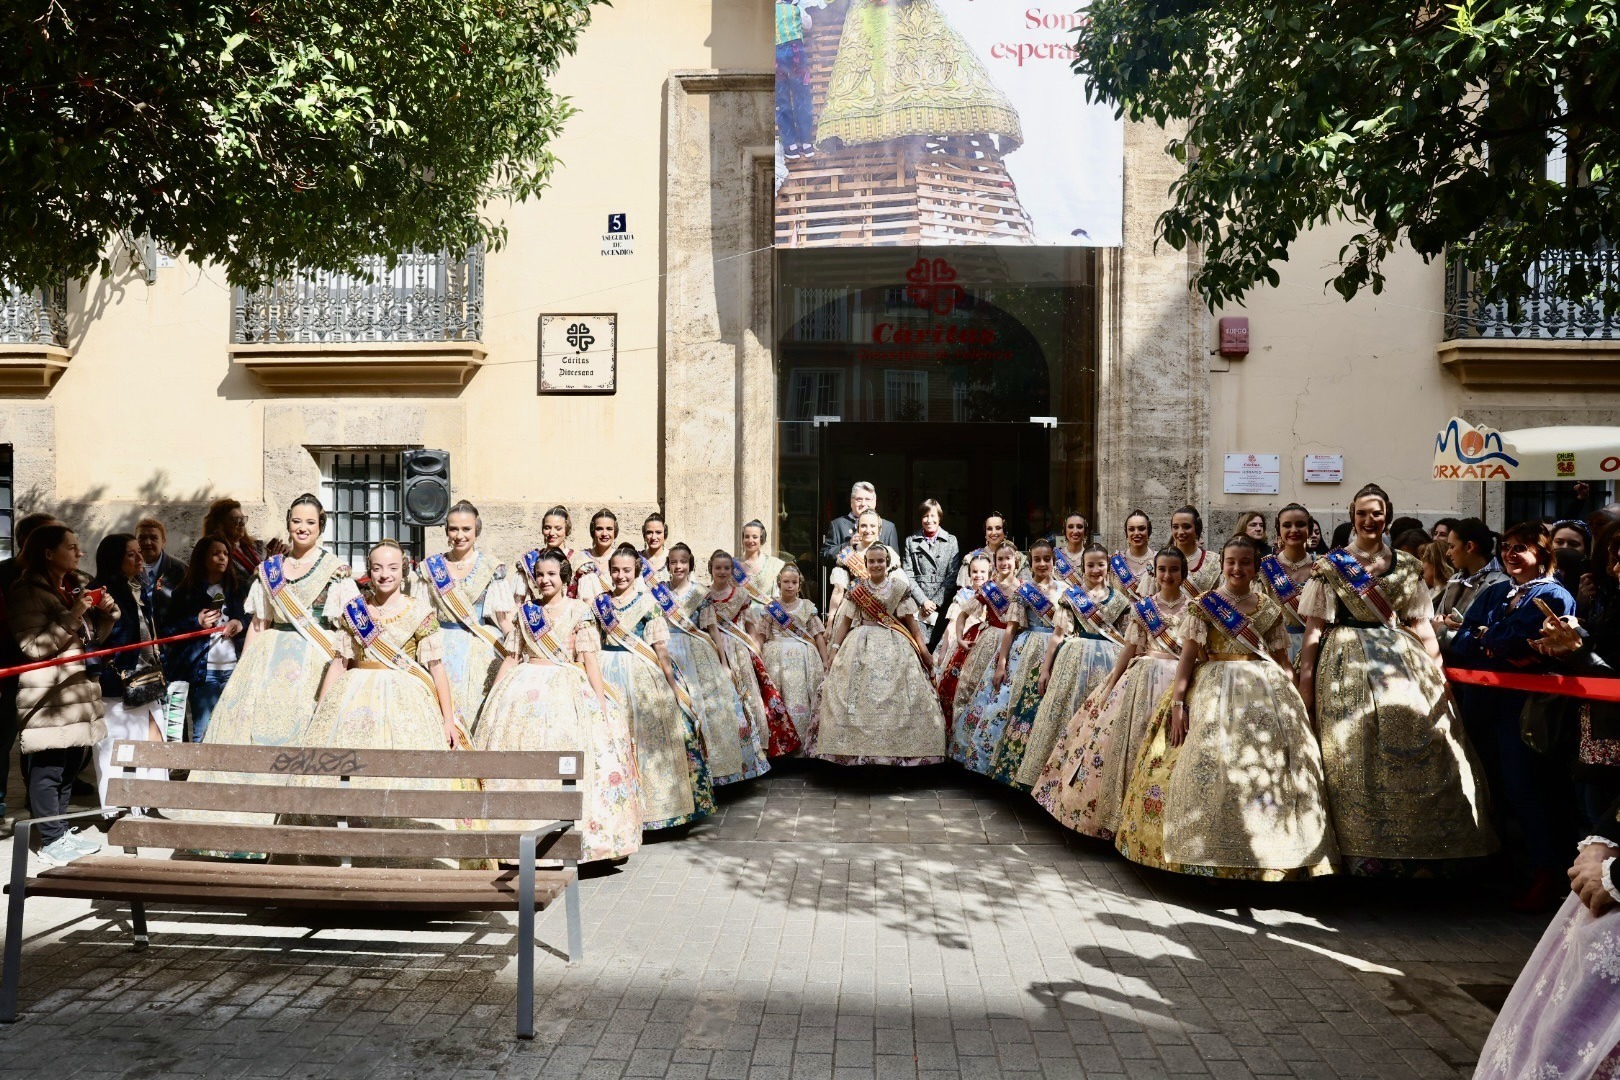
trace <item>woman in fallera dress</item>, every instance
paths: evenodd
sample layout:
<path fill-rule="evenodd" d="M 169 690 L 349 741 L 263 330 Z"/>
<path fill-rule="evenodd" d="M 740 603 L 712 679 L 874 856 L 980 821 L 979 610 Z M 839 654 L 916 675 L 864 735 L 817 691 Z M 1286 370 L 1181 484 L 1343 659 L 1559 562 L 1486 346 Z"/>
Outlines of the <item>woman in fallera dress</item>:
<path fill-rule="evenodd" d="M 593 601 L 603 645 L 599 656 L 604 682 L 618 692 L 629 720 L 635 755 L 644 832 L 683 825 L 714 812 L 713 788 L 700 750 L 698 730 L 680 704 L 686 690 L 679 682 L 668 653 L 669 626 L 659 605 L 648 591 L 639 587 L 640 555 L 632 545 L 622 544 L 608 559 L 613 592 L 600 594 Z"/>
<path fill-rule="evenodd" d="M 1185 585 L 1196 595 L 1218 585 L 1222 576 L 1221 558 L 1202 546 L 1203 524 L 1200 512 L 1190 504 L 1177 509 L 1172 515 L 1170 526 L 1172 545 L 1182 552 L 1188 563 Z"/>
<path fill-rule="evenodd" d="M 867 577 L 851 586 L 834 617 L 829 654 L 831 659 L 806 747 L 807 755 L 843 765 L 921 765 L 942 762 L 945 750 L 945 721 L 927 671 L 925 636 L 917 617 L 918 608 L 904 579 L 887 568 L 894 554 L 879 543 L 866 550 Z"/>
<path fill-rule="evenodd" d="M 1082 513 L 1075 511 L 1067 515 L 1064 521 L 1062 539 L 1056 550 L 1061 554 L 1075 567 L 1080 567 L 1083 561 L 1085 549 L 1090 545 L 1089 521 Z"/>
<path fill-rule="evenodd" d="M 591 601 L 598 593 L 611 592 L 612 585 L 607 563 L 618 541 L 619 528 L 616 516 L 610 509 L 602 508 L 593 515 L 590 522 L 592 545 L 577 561 L 570 594 L 582 600 Z"/>
<path fill-rule="evenodd" d="M 1181 654 L 1172 689 L 1152 716 L 1127 791 L 1116 847 L 1133 862 L 1186 874 L 1264 881 L 1291 880 L 1333 873 L 1337 854 L 1326 802 L 1320 754 L 1301 698 L 1286 668 L 1286 633 L 1279 605 L 1253 584 L 1258 562 L 1252 540 L 1233 536 L 1221 551 L 1224 579 L 1220 586 L 1191 601 L 1181 621 Z"/>
<path fill-rule="evenodd" d="M 1126 547 L 1115 553 L 1111 561 L 1114 583 L 1130 594 L 1133 600 L 1152 590 L 1154 552 L 1151 547 L 1152 531 L 1151 518 L 1138 508 L 1129 514 L 1124 523 Z M 1122 566 L 1128 574 L 1129 581 L 1119 572 Z"/>
<path fill-rule="evenodd" d="M 557 505 L 548 509 L 542 518 L 540 551 L 551 550 L 559 551 L 571 564 L 578 558 L 578 553 L 569 543 L 572 527 L 571 514 L 565 506 Z"/>
<path fill-rule="evenodd" d="M 756 728 L 732 679 L 721 652 L 713 637 L 694 621 L 707 593 L 691 579 L 695 558 L 686 543 L 676 543 L 670 546 L 667 565 L 671 577 L 667 589 L 672 606 L 664 610 L 671 630 L 667 648 L 692 697 L 699 718 L 704 749 L 713 785 L 718 787 L 758 776 L 769 769 L 764 749 L 765 727 Z"/>
<path fill-rule="evenodd" d="M 406 557 L 398 542 L 385 539 L 372 547 L 367 556 L 368 584 L 365 594 L 353 596 L 335 616 L 337 654 L 324 675 L 318 708 L 298 741 L 307 746 L 383 750 L 450 750 L 467 738 L 457 720 L 451 684 L 443 660 L 446 640 L 432 602 L 424 596 L 410 596 L 402 588 L 406 575 Z M 477 782 L 435 778 L 407 779 L 356 775 L 345 782 L 347 786 L 439 791 L 464 790 Z M 456 827 L 456 822 L 390 818 L 357 818 L 347 822 L 357 828 Z M 339 786 L 336 776 L 307 776 L 301 782 L 310 787 Z M 419 865 L 425 860 L 394 858 L 383 861 L 390 865 Z M 427 864 L 460 865 L 453 860 L 426 860 Z"/>
<path fill-rule="evenodd" d="M 471 729 L 498 669 L 514 603 L 506 568 L 478 548 L 482 520 L 473 504 L 462 499 L 447 514 L 445 528 L 449 550 L 428 557 L 417 567 L 418 589 L 433 604 L 443 638 L 443 662 L 450 684 L 457 719 L 464 729 Z"/>
<path fill-rule="evenodd" d="M 994 571 L 990 579 L 977 593 L 985 623 L 974 641 L 968 644 L 963 658 L 947 669 L 947 675 L 956 674 L 956 683 L 948 711 L 951 745 L 956 748 L 960 725 L 966 715 L 980 684 L 992 671 L 1004 637 L 1015 631 L 1011 613 L 1019 583 L 1017 564 L 1021 555 L 1010 542 L 1004 541 L 995 553 Z M 965 757 L 967 745 L 963 742 L 961 752 Z"/>
<path fill-rule="evenodd" d="M 1497 846 L 1484 809 L 1480 769 L 1460 723 L 1442 669 L 1432 623 L 1432 604 L 1415 557 L 1391 550 L 1384 536 L 1391 511 L 1388 495 L 1376 485 L 1366 485 L 1351 502 L 1352 532 L 1349 542 L 1318 559 L 1298 605 L 1307 625 L 1298 661 L 1298 685 L 1315 718 L 1339 847 L 1352 874 L 1431 872 L 1446 869 L 1443 862 L 1487 855 Z"/>
<path fill-rule="evenodd" d="M 778 596 L 777 578 L 785 563 L 782 559 L 767 552 L 764 547 L 767 536 L 764 525 L 759 520 L 753 520 L 745 524 L 741 532 L 742 552 L 738 562 L 746 573 L 754 592 L 760 596 L 770 598 Z"/>
<path fill-rule="evenodd" d="M 506 642 L 507 654 L 473 732 L 473 749 L 501 751 L 583 751 L 583 820 L 579 823 L 583 862 L 621 859 L 640 847 L 642 819 L 631 737 L 623 708 L 609 696 L 599 665 L 601 642 L 590 605 L 566 595 L 566 582 L 573 577 L 569 561 L 556 549 L 526 555 L 522 569 L 531 599 L 517 606 Z M 561 781 L 488 780 L 487 790 L 561 790 Z M 544 823 L 511 823 L 513 829 L 529 829 Z"/>
<path fill-rule="evenodd" d="M 640 558 L 653 569 L 653 576 L 655 580 L 667 583 L 669 579 L 667 568 L 667 524 L 662 514 L 654 511 L 645 519 L 642 527 L 643 547 L 639 553 Z"/>
<path fill-rule="evenodd" d="M 823 681 L 828 653 L 825 627 L 813 602 L 801 596 L 802 576 L 797 564 L 785 564 L 777 576 L 778 596 L 774 603 L 765 605 L 755 617 L 764 637 L 761 651 L 767 670 L 779 692 L 792 722 L 802 741 L 808 733 L 819 689 Z"/>
<path fill-rule="evenodd" d="M 1283 608 L 1289 635 L 1289 654 L 1291 661 L 1297 659 L 1304 639 L 1305 622 L 1299 613 L 1299 605 L 1305 584 L 1310 578 L 1316 560 L 1307 549 L 1312 518 L 1306 508 L 1296 502 L 1283 507 L 1275 519 L 1277 547 L 1274 552 L 1262 556 L 1260 582 L 1266 590 Z"/>
<path fill-rule="evenodd" d="M 1064 826 L 1088 835 L 1111 841 L 1118 832 L 1126 789 L 1150 720 L 1173 683 L 1179 659 L 1179 625 L 1189 599 L 1181 588 L 1186 560 L 1178 548 L 1162 549 L 1155 558 L 1154 575 L 1157 592 L 1129 606 L 1123 647 L 1111 671 L 1078 707 L 1046 762 L 1034 788 L 1034 798 Z"/>
<path fill-rule="evenodd" d="M 1018 584 L 1007 614 L 1015 632 L 1002 639 L 991 670 L 982 678 L 970 705 L 953 732 L 952 756 L 971 770 L 989 776 L 1001 737 L 1014 717 L 1032 717 L 1038 708 L 1042 660 L 1050 636 L 1067 632 L 1069 621 L 1062 608 L 1062 585 L 1053 572 L 1053 546 L 1047 540 L 1038 540 L 1028 552 L 1032 579 Z"/>
<path fill-rule="evenodd" d="M 1027 560 L 1025 555 L 1009 542 L 1006 535 L 1005 516 L 996 510 L 987 516 L 983 525 L 984 545 L 965 555 L 957 577 L 957 585 L 962 586 L 967 584 L 967 565 L 972 558 L 982 554 L 993 559 L 1003 545 L 1011 546 L 1015 557 L 1015 577 L 1020 578 L 1027 577 Z"/>
<path fill-rule="evenodd" d="M 768 758 L 786 756 L 800 749 L 802 743 L 789 718 L 786 708 L 765 667 L 759 649 L 761 640 L 752 618 L 753 595 L 733 579 L 733 556 L 721 549 L 711 554 L 708 567 L 712 584 L 699 609 L 696 623 L 711 636 L 748 714 L 750 725 L 763 738 Z"/>
<path fill-rule="evenodd" d="M 1068 582 L 1063 601 L 1074 627 L 1070 634 L 1050 637 L 1042 665 L 1040 702 L 1026 736 L 1017 740 L 1017 719 L 1009 724 L 990 775 L 1022 790 L 1032 790 L 1063 730 L 1093 689 L 1107 679 L 1122 651 L 1123 631 L 1131 616 L 1131 604 L 1124 592 L 1109 581 L 1107 551 L 1099 543 L 1084 548 L 1080 558 L 1072 563 L 1080 583 Z"/>

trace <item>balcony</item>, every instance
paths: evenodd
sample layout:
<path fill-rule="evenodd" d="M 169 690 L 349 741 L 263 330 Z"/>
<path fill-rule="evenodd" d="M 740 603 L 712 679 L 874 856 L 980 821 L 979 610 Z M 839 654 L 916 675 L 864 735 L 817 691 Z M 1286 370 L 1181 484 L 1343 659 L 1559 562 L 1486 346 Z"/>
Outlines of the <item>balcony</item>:
<path fill-rule="evenodd" d="M 0 281 L 0 392 L 44 393 L 50 389 L 66 368 L 72 354 L 67 344 L 65 286 L 58 285 L 35 291 L 22 291 Z"/>
<path fill-rule="evenodd" d="M 252 289 L 236 288 L 233 299 L 232 360 L 273 390 L 292 393 L 455 393 L 466 385 L 483 361 L 483 252 L 475 248 L 460 260 L 441 253 L 406 252 L 391 266 L 381 256 L 367 262 L 364 274 L 351 275 L 314 271 Z"/>
<path fill-rule="evenodd" d="M 1549 252 L 1531 268 L 1524 290 L 1513 302 L 1484 300 L 1471 273 L 1455 261 L 1447 261 L 1445 339 L 1437 348 L 1438 358 L 1469 389 L 1620 390 L 1620 312 L 1605 312 L 1599 297 L 1573 300 L 1553 294 L 1549 280 L 1552 270 L 1584 265 L 1608 282 L 1620 277 L 1620 251 L 1593 253 Z"/>

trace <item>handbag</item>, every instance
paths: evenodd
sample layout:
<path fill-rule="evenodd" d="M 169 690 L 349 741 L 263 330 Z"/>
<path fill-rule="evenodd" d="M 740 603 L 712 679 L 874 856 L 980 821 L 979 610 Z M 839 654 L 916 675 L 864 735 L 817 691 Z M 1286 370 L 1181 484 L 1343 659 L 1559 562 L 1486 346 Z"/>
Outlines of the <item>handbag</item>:
<path fill-rule="evenodd" d="M 1581 701 L 1567 696 L 1542 693 L 1530 693 L 1521 708 L 1519 719 L 1521 739 L 1534 751 L 1545 756 L 1574 761 L 1579 745 L 1579 716 Z"/>
<path fill-rule="evenodd" d="M 167 689 L 167 681 L 160 667 L 143 658 L 129 674 L 119 673 L 124 689 L 123 699 L 126 707 L 137 707 L 152 703 L 163 697 Z"/>

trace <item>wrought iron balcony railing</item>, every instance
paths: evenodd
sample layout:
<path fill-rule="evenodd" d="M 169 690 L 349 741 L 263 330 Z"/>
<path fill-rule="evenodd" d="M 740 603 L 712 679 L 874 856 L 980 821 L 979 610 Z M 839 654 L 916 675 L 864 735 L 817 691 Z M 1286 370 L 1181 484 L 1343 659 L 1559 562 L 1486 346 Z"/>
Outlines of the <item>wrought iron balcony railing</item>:
<path fill-rule="evenodd" d="M 1445 337 L 1449 340 L 1473 339 L 1606 340 L 1620 338 L 1620 311 L 1606 312 L 1600 297 L 1594 294 L 1577 301 L 1554 294 L 1550 283 L 1553 277 L 1583 266 L 1595 274 L 1598 280 L 1611 283 L 1620 278 L 1620 251 L 1611 250 L 1594 253 L 1548 251 L 1531 269 L 1522 293 L 1510 301 L 1487 301 L 1481 294 L 1473 275 L 1455 260 L 1447 260 Z"/>
<path fill-rule="evenodd" d="M 67 348 L 65 288 L 59 285 L 32 291 L 21 291 L 0 280 L 0 344 L 15 345 L 40 345 Z"/>
<path fill-rule="evenodd" d="M 459 260 L 442 253 L 409 252 L 401 254 L 392 269 L 381 256 L 367 263 L 371 281 L 364 276 L 312 271 L 256 289 L 234 289 L 233 343 L 241 344 L 335 344 L 339 343 L 480 341 L 482 336 L 483 252 L 475 248 Z"/>

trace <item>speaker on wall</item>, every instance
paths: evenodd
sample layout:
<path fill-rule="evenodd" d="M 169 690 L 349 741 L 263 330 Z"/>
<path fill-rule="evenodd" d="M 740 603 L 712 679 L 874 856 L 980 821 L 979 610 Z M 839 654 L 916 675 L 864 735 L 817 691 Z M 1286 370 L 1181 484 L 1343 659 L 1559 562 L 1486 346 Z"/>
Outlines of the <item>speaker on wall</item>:
<path fill-rule="evenodd" d="M 403 486 L 403 519 L 406 524 L 414 526 L 437 526 L 445 521 L 451 502 L 450 456 L 447 451 L 434 449 L 418 449 L 405 452 L 402 456 Z"/>

